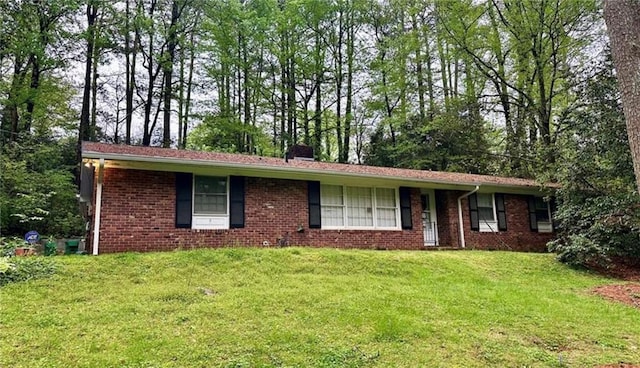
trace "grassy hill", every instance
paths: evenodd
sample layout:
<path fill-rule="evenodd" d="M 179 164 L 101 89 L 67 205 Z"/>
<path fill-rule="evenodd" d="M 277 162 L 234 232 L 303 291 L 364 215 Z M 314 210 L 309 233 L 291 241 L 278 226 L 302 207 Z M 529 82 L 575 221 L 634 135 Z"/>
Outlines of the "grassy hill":
<path fill-rule="evenodd" d="M 640 310 L 598 298 L 589 291 L 592 287 L 617 281 L 577 271 L 555 262 L 552 255 L 493 252 L 403 252 L 292 248 L 278 249 L 229 249 L 147 254 L 122 254 L 93 257 L 58 257 L 59 271 L 53 278 L 6 285 L 0 291 L 0 367 L 487 367 L 592 367 L 600 364 L 621 362 L 640 363 Z"/>

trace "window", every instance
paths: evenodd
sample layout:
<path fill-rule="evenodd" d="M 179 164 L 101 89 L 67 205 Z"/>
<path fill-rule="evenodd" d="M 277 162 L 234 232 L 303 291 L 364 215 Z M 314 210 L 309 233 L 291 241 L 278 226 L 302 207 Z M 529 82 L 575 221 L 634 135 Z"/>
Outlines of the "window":
<path fill-rule="evenodd" d="M 537 228 L 538 232 L 553 232 L 553 226 L 551 222 L 550 209 L 549 202 L 547 202 L 541 197 L 535 197 L 535 214 L 537 222 Z"/>
<path fill-rule="evenodd" d="M 200 176 L 194 175 L 193 186 L 193 205 L 192 228 L 197 229 L 229 229 L 230 223 L 228 200 L 228 181 L 227 177 Z"/>
<path fill-rule="evenodd" d="M 493 232 L 498 231 L 497 224 L 494 207 L 494 201 L 493 194 L 489 193 L 477 193 L 477 201 L 479 221 L 479 231 L 484 232 Z"/>
<path fill-rule="evenodd" d="M 344 211 L 343 188 L 342 186 L 328 185 L 321 185 L 321 216 L 324 225 L 330 227 L 344 227 Z"/>
<path fill-rule="evenodd" d="M 548 203 L 547 201 L 546 203 L 542 197 L 536 197 L 535 200 L 535 207 L 536 217 L 538 222 L 550 222 L 550 213 Z"/>
<path fill-rule="evenodd" d="M 360 187 L 346 187 L 347 209 L 348 216 L 347 217 L 347 225 L 350 227 L 373 227 L 373 219 L 372 188 Z"/>
<path fill-rule="evenodd" d="M 376 188 L 376 215 L 377 223 L 379 227 L 397 227 L 397 215 L 398 211 L 396 205 L 397 202 L 396 197 L 396 190 L 389 188 Z"/>
<path fill-rule="evenodd" d="M 397 229 L 399 222 L 398 197 L 396 189 L 390 188 L 379 188 L 326 185 L 322 184 L 320 192 L 321 196 L 322 228 L 382 228 Z"/>
<path fill-rule="evenodd" d="M 194 214 L 211 215 L 227 215 L 227 177 L 194 176 Z"/>

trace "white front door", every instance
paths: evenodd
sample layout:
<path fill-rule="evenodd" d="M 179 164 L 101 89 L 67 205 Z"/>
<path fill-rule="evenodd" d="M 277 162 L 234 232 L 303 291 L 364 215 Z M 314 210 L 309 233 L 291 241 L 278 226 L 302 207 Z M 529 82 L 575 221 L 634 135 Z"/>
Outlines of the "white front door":
<path fill-rule="evenodd" d="M 425 192 L 421 195 L 422 211 L 423 234 L 425 246 L 434 246 L 438 243 L 436 218 L 435 211 L 435 204 L 433 196 L 433 191 L 429 192 Z"/>

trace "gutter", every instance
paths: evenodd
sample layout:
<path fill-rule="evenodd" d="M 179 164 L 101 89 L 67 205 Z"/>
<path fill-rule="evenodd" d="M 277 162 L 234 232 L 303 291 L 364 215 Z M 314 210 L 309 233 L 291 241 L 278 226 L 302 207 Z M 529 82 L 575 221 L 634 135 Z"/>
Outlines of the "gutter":
<path fill-rule="evenodd" d="M 96 203 L 94 215 L 93 239 L 92 246 L 93 249 L 92 254 L 94 255 L 98 255 L 99 247 L 99 239 L 101 216 L 101 212 L 103 181 L 104 172 L 105 160 L 104 158 L 100 158 L 98 169 L 98 179 L 96 191 Z"/>
<path fill-rule="evenodd" d="M 187 160 L 180 158 L 158 157 L 154 157 L 125 154 L 104 153 L 92 151 L 86 151 L 82 153 L 82 158 L 93 159 L 101 159 L 117 161 L 129 161 L 146 163 L 167 164 L 178 164 L 194 166 L 200 165 L 205 167 L 230 168 L 246 169 L 266 172 L 271 171 L 275 172 L 288 173 L 318 174 L 318 168 L 292 167 L 283 167 L 279 166 L 263 165 L 252 163 L 239 163 L 215 162 L 208 160 Z M 346 177 L 372 178 L 399 181 L 408 181 L 420 183 L 428 183 L 448 185 L 474 187 L 482 185 L 505 188 L 516 188 L 539 189 L 538 185 L 520 185 L 484 182 L 467 182 L 436 179 L 416 178 L 392 175 L 386 176 L 381 176 L 376 174 L 358 173 L 354 173 L 346 171 L 332 170 L 322 170 L 322 174 Z"/>
<path fill-rule="evenodd" d="M 458 210 L 459 224 L 460 242 L 460 246 L 461 248 L 465 248 L 466 246 L 464 230 L 463 217 L 461 204 L 461 200 L 475 193 L 480 189 L 480 185 L 476 185 L 475 189 L 460 196 L 457 200 Z"/>

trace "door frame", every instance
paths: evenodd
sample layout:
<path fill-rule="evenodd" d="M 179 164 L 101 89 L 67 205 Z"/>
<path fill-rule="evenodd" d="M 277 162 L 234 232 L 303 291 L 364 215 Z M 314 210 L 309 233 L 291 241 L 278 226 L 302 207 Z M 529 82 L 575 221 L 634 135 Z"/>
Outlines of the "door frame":
<path fill-rule="evenodd" d="M 421 196 L 427 196 L 429 204 L 429 211 L 431 219 L 430 223 L 433 223 L 434 227 L 434 232 L 435 238 L 433 242 L 424 242 L 424 246 L 439 246 L 439 240 L 438 227 L 435 196 L 435 189 L 429 189 L 421 188 Z M 423 240 L 425 233 L 424 235 L 425 229 L 423 225 Z M 421 210 L 421 216 L 422 214 L 422 208 Z M 422 197 L 421 200 L 422 203 Z"/>

